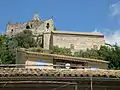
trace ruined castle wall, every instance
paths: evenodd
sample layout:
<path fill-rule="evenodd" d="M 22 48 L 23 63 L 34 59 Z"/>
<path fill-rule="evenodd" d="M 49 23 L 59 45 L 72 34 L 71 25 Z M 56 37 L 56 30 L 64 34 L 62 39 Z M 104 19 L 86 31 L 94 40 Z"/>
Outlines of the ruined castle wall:
<path fill-rule="evenodd" d="M 7 28 L 6 35 L 12 36 L 10 35 L 16 35 L 16 34 L 21 32 L 26 29 L 29 29 L 27 27 L 28 25 L 30 31 L 31 30 L 32 31 L 34 35 L 41 35 L 45 32 L 48 31 L 52 31 L 54 28 L 53 24 L 53 20 L 51 19 L 44 21 L 39 21 L 41 20 L 37 21 L 33 20 L 35 21 L 31 21 L 24 23 L 11 23 L 7 24 Z"/>
<path fill-rule="evenodd" d="M 26 26 L 26 23 L 9 23 L 8 25 L 7 23 L 7 28 L 6 35 L 14 35 L 24 30 L 25 30 Z"/>
<path fill-rule="evenodd" d="M 33 33 L 37 35 L 41 35 L 45 32 L 49 31 L 53 31 L 54 27 L 53 26 L 53 21 L 54 20 L 51 19 L 47 20 L 41 23 L 39 27 L 35 29 L 34 29 Z M 48 23 L 49 27 L 49 28 L 46 27 Z"/>
<path fill-rule="evenodd" d="M 37 35 L 41 35 L 46 31 L 45 28 L 45 23 L 43 23 L 34 31 L 33 32 Z"/>
<path fill-rule="evenodd" d="M 98 36 L 90 36 L 84 35 L 86 36 L 82 35 L 76 35 L 62 34 L 54 33 L 53 36 L 53 46 L 57 46 L 62 47 L 70 48 L 76 51 L 81 49 L 82 50 L 86 50 L 88 48 L 89 49 L 94 48 L 95 49 L 99 49 L 101 45 L 104 45 L 105 43 L 104 37 L 100 36 L 102 37 Z"/>
<path fill-rule="evenodd" d="M 50 31 L 54 30 L 54 23 L 52 19 L 48 19 L 50 20 L 46 20 L 45 23 L 45 27 L 46 31 Z M 49 24 L 49 28 L 48 29 L 46 28 L 47 24 Z"/>

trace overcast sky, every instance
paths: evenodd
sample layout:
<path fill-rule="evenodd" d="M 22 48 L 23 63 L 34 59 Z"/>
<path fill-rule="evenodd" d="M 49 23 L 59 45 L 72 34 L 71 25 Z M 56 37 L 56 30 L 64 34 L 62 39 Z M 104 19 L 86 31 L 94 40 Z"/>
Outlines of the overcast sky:
<path fill-rule="evenodd" d="M 118 43 L 120 46 L 120 0 L 0 0 L 0 33 L 2 33 L 6 31 L 6 24 L 9 22 L 24 22 L 32 19 L 33 16 L 35 12 L 38 12 L 40 18 L 43 19 L 48 19 L 52 16 L 53 16 L 55 25 L 59 30 L 64 30 L 82 32 L 99 32 L 104 34 L 106 42 L 111 44 Z"/>

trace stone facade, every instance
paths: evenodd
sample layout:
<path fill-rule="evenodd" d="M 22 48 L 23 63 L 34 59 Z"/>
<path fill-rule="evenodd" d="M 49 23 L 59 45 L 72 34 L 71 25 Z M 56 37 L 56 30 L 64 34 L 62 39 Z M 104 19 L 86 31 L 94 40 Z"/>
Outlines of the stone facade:
<path fill-rule="evenodd" d="M 7 28 L 6 35 L 12 36 L 10 35 L 16 35 L 18 33 L 23 31 L 24 30 L 31 30 L 33 34 L 34 35 L 36 40 L 38 40 L 37 43 L 38 41 L 38 46 L 39 46 L 45 49 L 50 49 L 54 46 L 64 47 L 69 48 L 71 48 L 72 51 L 85 50 L 88 48 L 89 49 L 93 48 L 95 49 L 99 49 L 101 45 L 104 45 L 105 43 L 104 39 L 104 35 L 103 34 L 87 33 L 77 32 L 55 31 L 54 28 L 55 28 L 54 25 L 52 18 L 47 20 L 43 20 L 39 19 L 39 18 L 38 14 L 35 14 L 32 20 L 24 23 L 9 23 L 7 24 Z"/>
<path fill-rule="evenodd" d="M 87 48 L 89 49 L 93 48 L 95 49 L 99 49 L 101 45 L 104 45 L 105 44 L 104 35 L 100 34 L 86 33 L 73 32 L 57 31 L 53 31 L 45 33 L 44 34 L 44 48 L 49 49 L 53 46 L 57 46 L 61 47 L 65 48 L 63 47 L 69 48 L 74 51 L 82 50 L 86 50 Z"/>
<path fill-rule="evenodd" d="M 50 31 L 54 30 L 53 21 L 52 19 L 46 20 L 40 20 L 37 14 L 35 14 L 33 18 L 33 20 L 23 23 L 9 23 L 7 24 L 7 28 L 6 35 L 12 36 L 10 35 L 16 35 L 18 33 L 22 32 L 24 30 L 31 30 L 34 35 L 39 35 L 44 34 L 42 33 L 46 31 Z"/>

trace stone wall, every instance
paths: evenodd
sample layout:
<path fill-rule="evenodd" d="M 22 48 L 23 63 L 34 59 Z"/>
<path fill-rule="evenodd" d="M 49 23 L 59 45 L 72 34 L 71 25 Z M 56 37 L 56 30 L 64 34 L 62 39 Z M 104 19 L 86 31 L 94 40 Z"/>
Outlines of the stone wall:
<path fill-rule="evenodd" d="M 88 48 L 89 49 L 93 48 L 95 49 L 99 49 L 100 47 L 100 46 L 105 44 L 104 37 L 105 36 L 94 34 L 89 33 L 89 34 L 71 32 L 58 31 L 54 31 L 54 23 L 52 19 L 44 20 L 40 20 L 37 14 L 35 14 L 33 20 L 27 21 L 29 22 L 21 23 L 8 23 L 7 25 L 7 29 L 6 34 L 10 36 L 12 35 L 16 35 L 18 33 L 22 32 L 22 31 L 27 29 L 32 31 L 33 35 L 36 37 L 40 37 L 41 40 L 40 34 L 42 36 L 43 36 L 42 40 L 42 44 L 44 49 L 49 49 L 53 47 L 53 46 L 57 46 L 62 47 L 71 48 L 72 51 L 84 50 Z"/>
<path fill-rule="evenodd" d="M 53 24 L 53 20 L 51 19 L 47 20 L 46 20 L 41 23 L 41 25 L 38 25 L 40 26 L 35 29 L 33 29 L 33 32 L 37 35 L 41 35 L 45 32 L 49 31 L 53 31 L 54 29 Z"/>
<path fill-rule="evenodd" d="M 51 57 L 39 55 L 40 56 L 36 55 L 26 55 L 27 59 L 25 60 L 25 64 L 28 65 L 44 65 L 42 64 L 47 65 L 53 65 L 53 58 Z M 36 68 L 49 69 L 53 69 L 53 66 L 27 66 L 24 68 Z"/>
<path fill-rule="evenodd" d="M 7 28 L 6 33 L 6 35 L 12 36 L 10 35 L 16 35 L 18 33 L 23 32 L 21 31 L 25 30 L 26 26 L 26 23 L 8 23 L 7 26 L 6 30 Z"/>
<path fill-rule="evenodd" d="M 27 53 L 21 52 L 17 52 L 16 57 L 16 64 L 25 64 L 25 62 L 26 56 L 25 58 L 26 54 Z"/>
<path fill-rule="evenodd" d="M 70 48 L 75 51 L 82 49 L 80 50 L 86 50 L 88 48 L 89 49 L 94 48 L 95 49 L 99 49 L 101 45 L 104 45 L 105 43 L 104 37 L 102 36 L 98 36 L 88 35 L 90 36 L 86 35 L 78 35 L 64 34 L 53 33 L 53 46 L 57 46 L 62 47 Z"/>
<path fill-rule="evenodd" d="M 54 29 L 53 20 L 52 19 L 44 20 L 40 20 L 37 14 L 36 13 L 33 19 L 34 20 L 27 21 L 29 22 L 21 23 L 8 23 L 6 28 L 7 30 L 6 31 L 6 35 L 12 36 L 10 35 L 16 35 L 18 33 L 22 32 L 23 30 L 27 30 L 27 29 L 32 31 L 34 35 L 38 35 L 36 36 L 41 35 L 45 32 L 48 31 L 53 31 Z"/>
<path fill-rule="evenodd" d="M 48 33 L 44 33 L 43 38 L 44 38 L 43 41 L 43 48 L 49 50 L 50 48 L 50 46 L 51 34 L 49 31 Z"/>

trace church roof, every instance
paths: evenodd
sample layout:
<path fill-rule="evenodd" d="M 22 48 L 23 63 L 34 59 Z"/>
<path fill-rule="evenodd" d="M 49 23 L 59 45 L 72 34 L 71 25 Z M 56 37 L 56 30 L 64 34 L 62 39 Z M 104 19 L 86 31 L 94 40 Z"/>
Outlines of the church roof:
<path fill-rule="evenodd" d="M 65 31 L 52 31 L 52 33 L 59 34 L 65 34 L 76 35 L 89 36 L 95 36 L 104 37 L 104 35 L 100 33 L 96 33 L 88 32 L 77 32 Z"/>

